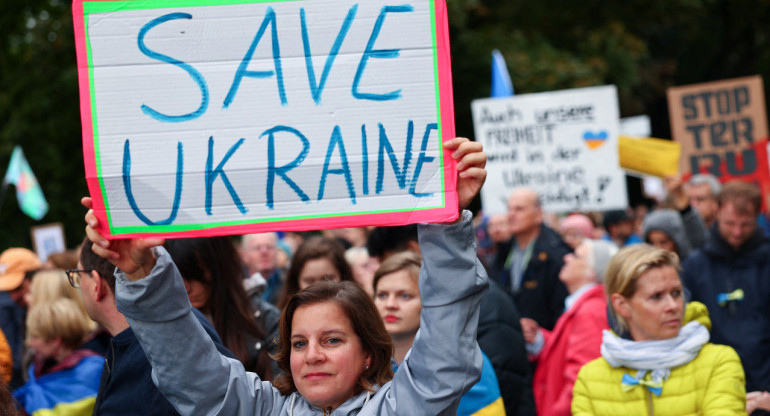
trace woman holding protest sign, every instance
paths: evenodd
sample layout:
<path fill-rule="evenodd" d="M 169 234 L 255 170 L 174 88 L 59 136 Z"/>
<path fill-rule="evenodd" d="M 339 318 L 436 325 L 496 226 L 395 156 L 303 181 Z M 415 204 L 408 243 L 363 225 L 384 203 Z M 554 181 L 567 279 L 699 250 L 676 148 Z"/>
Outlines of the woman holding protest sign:
<path fill-rule="evenodd" d="M 455 414 L 458 398 L 479 379 L 482 358 L 475 340 L 479 305 L 487 284 L 486 273 L 476 257 L 470 212 L 463 212 L 458 220 L 450 224 L 421 224 L 419 230 L 424 263 L 420 276 L 423 321 L 432 329 L 417 336 L 411 353 L 394 377 L 390 369 L 392 350 L 388 334 L 371 299 L 354 283 L 319 283 L 299 292 L 289 302 L 282 315 L 278 362 L 285 374 L 272 385 L 245 371 L 239 362 L 221 357 L 194 317 L 179 274 L 158 239 L 107 240 L 96 229 L 98 224 L 92 210 L 88 210 L 86 231 L 97 254 L 109 259 L 122 271 L 118 277 L 117 302 L 143 346 L 153 366 L 160 389 L 182 414 L 268 415 L 355 414 L 384 415 L 407 414 L 417 409 L 426 414 L 439 415 Z M 487 174 L 484 168 L 486 158 L 479 144 L 458 137 L 444 144 L 457 164 L 457 191 L 459 208 L 465 208 L 479 191 Z M 196 366 L 180 366 L 178 362 L 197 362 Z M 82 201 L 90 209 L 90 197 Z"/>

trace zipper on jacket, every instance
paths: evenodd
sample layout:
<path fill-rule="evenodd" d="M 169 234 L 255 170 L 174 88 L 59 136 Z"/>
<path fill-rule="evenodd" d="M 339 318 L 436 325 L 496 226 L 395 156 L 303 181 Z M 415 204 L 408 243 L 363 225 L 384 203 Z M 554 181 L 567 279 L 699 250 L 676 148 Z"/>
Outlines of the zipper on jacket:
<path fill-rule="evenodd" d="M 654 416 L 653 405 L 653 401 L 652 394 L 649 390 L 645 388 L 646 396 L 646 400 L 648 404 L 649 416 Z"/>

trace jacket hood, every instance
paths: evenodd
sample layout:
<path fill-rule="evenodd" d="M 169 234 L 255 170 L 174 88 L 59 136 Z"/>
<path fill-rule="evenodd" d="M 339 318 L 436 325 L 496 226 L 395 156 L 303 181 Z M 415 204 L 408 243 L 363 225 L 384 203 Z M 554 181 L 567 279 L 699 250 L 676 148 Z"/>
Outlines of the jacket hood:
<path fill-rule="evenodd" d="M 643 221 L 643 239 L 648 242 L 648 236 L 651 231 L 659 231 L 664 233 L 673 240 L 676 246 L 680 259 L 686 258 L 692 250 L 691 246 L 685 232 L 683 220 L 680 213 L 673 209 L 661 209 L 650 212 Z"/>
<path fill-rule="evenodd" d="M 711 322 L 708 310 L 706 306 L 702 302 L 692 301 L 687 304 L 685 308 L 685 314 L 684 318 L 683 325 L 693 321 L 697 321 L 706 327 L 710 332 L 711 328 Z"/>

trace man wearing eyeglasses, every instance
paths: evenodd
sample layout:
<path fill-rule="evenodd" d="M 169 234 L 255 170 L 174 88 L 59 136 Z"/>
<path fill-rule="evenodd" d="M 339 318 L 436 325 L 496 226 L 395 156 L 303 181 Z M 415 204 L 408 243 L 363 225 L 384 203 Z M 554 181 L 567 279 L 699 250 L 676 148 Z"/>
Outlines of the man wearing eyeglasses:
<path fill-rule="evenodd" d="M 174 415 L 178 414 L 153 383 L 151 379 L 151 367 L 140 345 L 123 314 L 118 311 L 115 302 L 115 267 L 107 260 L 95 254 L 92 249 L 92 241 L 85 239 L 82 246 L 77 269 L 66 270 L 71 285 L 80 289 L 86 310 L 90 317 L 104 327 L 112 335 L 105 358 L 105 363 L 93 415 L 133 414 L 138 415 Z M 196 314 L 199 320 L 222 354 L 233 358 L 232 353 L 224 347 L 214 329 L 202 315 Z M 194 363 L 180 363 L 180 365 L 194 365 Z"/>

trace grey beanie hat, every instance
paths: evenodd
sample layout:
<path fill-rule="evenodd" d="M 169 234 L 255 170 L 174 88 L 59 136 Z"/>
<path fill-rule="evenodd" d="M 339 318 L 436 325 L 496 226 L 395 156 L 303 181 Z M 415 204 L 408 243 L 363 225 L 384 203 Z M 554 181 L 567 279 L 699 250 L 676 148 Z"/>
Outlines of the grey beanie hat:
<path fill-rule="evenodd" d="M 660 231 L 666 234 L 675 243 L 680 259 L 684 259 L 689 255 L 692 249 L 686 234 L 683 221 L 680 213 L 675 209 L 659 209 L 648 213 L 643 222 L 643 241 L 648 242 L 648 236 L 651 231 Z"/>

